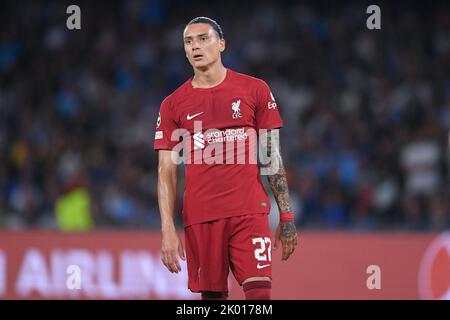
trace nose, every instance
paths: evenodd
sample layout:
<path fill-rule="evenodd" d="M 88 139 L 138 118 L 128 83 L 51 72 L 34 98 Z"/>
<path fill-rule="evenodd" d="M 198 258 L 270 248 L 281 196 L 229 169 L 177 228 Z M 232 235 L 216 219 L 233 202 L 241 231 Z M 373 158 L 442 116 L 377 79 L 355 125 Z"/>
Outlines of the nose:
<path fill-rule="evenodd" d="M 192 46 L 191 47 L 192 51 L 194 51 L 200 49 L 199 43 L 200 42 L 194 39 L 192 42 Z"/>

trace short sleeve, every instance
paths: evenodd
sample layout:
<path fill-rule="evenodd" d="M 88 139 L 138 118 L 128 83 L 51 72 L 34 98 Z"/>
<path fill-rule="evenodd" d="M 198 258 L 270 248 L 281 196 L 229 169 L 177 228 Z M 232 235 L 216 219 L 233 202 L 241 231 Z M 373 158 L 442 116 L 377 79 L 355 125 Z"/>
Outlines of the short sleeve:
<path fill-rule="evenodd" d="M 268 85 L 262 80 L 261 83 L 257 89 L 256 122 L 256 129 L 272 129 L 279 128 L 283 127 L 283 122 L 281 116 L 279 112 L 278 106 L 270 89 Z"/>
<path fill-rule="evenodd" d="M 171 150 L 177 145 L 179 141 L 172 141 L 171 137 L 173 132 L 178 129 L 178 125 L 171 105 L 166 98 L 162 103 L 160 109 L 156 125 L 154 141 L 154 149 L 158 150 L 162 149 Z"/>

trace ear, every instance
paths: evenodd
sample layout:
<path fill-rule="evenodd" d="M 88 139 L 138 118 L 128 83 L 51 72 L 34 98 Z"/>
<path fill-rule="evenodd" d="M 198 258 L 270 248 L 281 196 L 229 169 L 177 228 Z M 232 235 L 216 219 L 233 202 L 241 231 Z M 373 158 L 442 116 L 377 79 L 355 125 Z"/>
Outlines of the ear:
<path fill-rule="evenodd" d="M 219 42 L 220 47 L 219 48 L 220 52 L 223 52 L 224 51 L 226 46 L 225 43 L 225 39 L 220 39 Z"/>

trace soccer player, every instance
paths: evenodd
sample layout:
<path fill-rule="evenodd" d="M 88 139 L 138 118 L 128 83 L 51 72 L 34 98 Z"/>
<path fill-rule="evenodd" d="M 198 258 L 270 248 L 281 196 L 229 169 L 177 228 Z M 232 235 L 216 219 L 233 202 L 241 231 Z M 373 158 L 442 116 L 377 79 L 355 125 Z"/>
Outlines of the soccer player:
<path fill-rule="evenodd" d="M 158 151 L 158 199 L 161 218 L 162 240 L 162 261 L 171 273 L 177 273 L 181 270 L 178 258 L 187 259 L 188 286 L 191 291 L 201 293 L 202 299 L 226 299 L 228 295 L 227 280 L 230 268 L 238 283 L 243 287 L 246 299 L 261 300 L 271 299 L 272 260 L 271 255 L 271 234 L 268 217 L 270 202 L 260 179 L 258 163 L 247 161 L 241 164 L 236 159 L 244 155 L 246 160 L 251 158 L 251 132 L 257 132 L 262 154 L 268 155 L 275 170 L 267 177 L 280 212 L 280 224 L 276 227 L 274 249 L 282 245 L 282 260 L 287 260 L 296 248 L 297 234 L 289 197 L 287 180 L 278 145 L 274 139 L 277 135 L 275 131 L 283 125 L 275 100 L 267 84 L 262 80 L 225 68 L 221 60 L 221 54 L 225 49 L 225 41 L 221 27 L 212 18 L 198 17 L 189 22 L 184 30 L 183 37 L 186 56 L 194 71 L 194 76 L 183 84 L 162 102 L 156 127 L 154 149 Z M 185 159 L 194 158 L 193 153 L 204 152 L 210 147 L 216 148 L 203 160 L 187 162 L 183 211 L 186 251 L 186 257 L 182 242 L 177 234 L 173 218 L 177 179 L 176 170 L 179 154 L 175 149 L 181 141 L 194 147 L 183 151 Z M 173 133 L 182 129 L 191 135 L 173 139 Z M 223 155 L 227 160 L 215 161 Z M 226 151 L 218 147 L 227 145 Z M 230 150 L 230 143 L 235 145 Z"/>

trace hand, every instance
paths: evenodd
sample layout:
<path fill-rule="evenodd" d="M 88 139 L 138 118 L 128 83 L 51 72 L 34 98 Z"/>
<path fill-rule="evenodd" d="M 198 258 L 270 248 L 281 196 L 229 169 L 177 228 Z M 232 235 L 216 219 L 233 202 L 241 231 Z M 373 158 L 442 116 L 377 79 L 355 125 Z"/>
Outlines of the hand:
<path fill-rule="evenodd" d="M 287 222 L 280 222 L 278 226 L 275 233 L 275 240 L 274 249 L 276 250 L 279 246 L 279 242 L 281 241 L 283 249 L 282 256 L 282 261 L 287 260 L 294 251 L 297 245 L 297 233 L 295 225 L 291 220 Z"/>
<path fill-rule="evenodd" d="M 168 231 L 163 231 L 162 236 L 161 259 L 163 263 L 166 267 L 171 273 L 177 273 L 181 271 L 181 267 L 178 259 L 178 255 L 182 260 L 186 260 L 183 245 L 175 229 Z"/>

